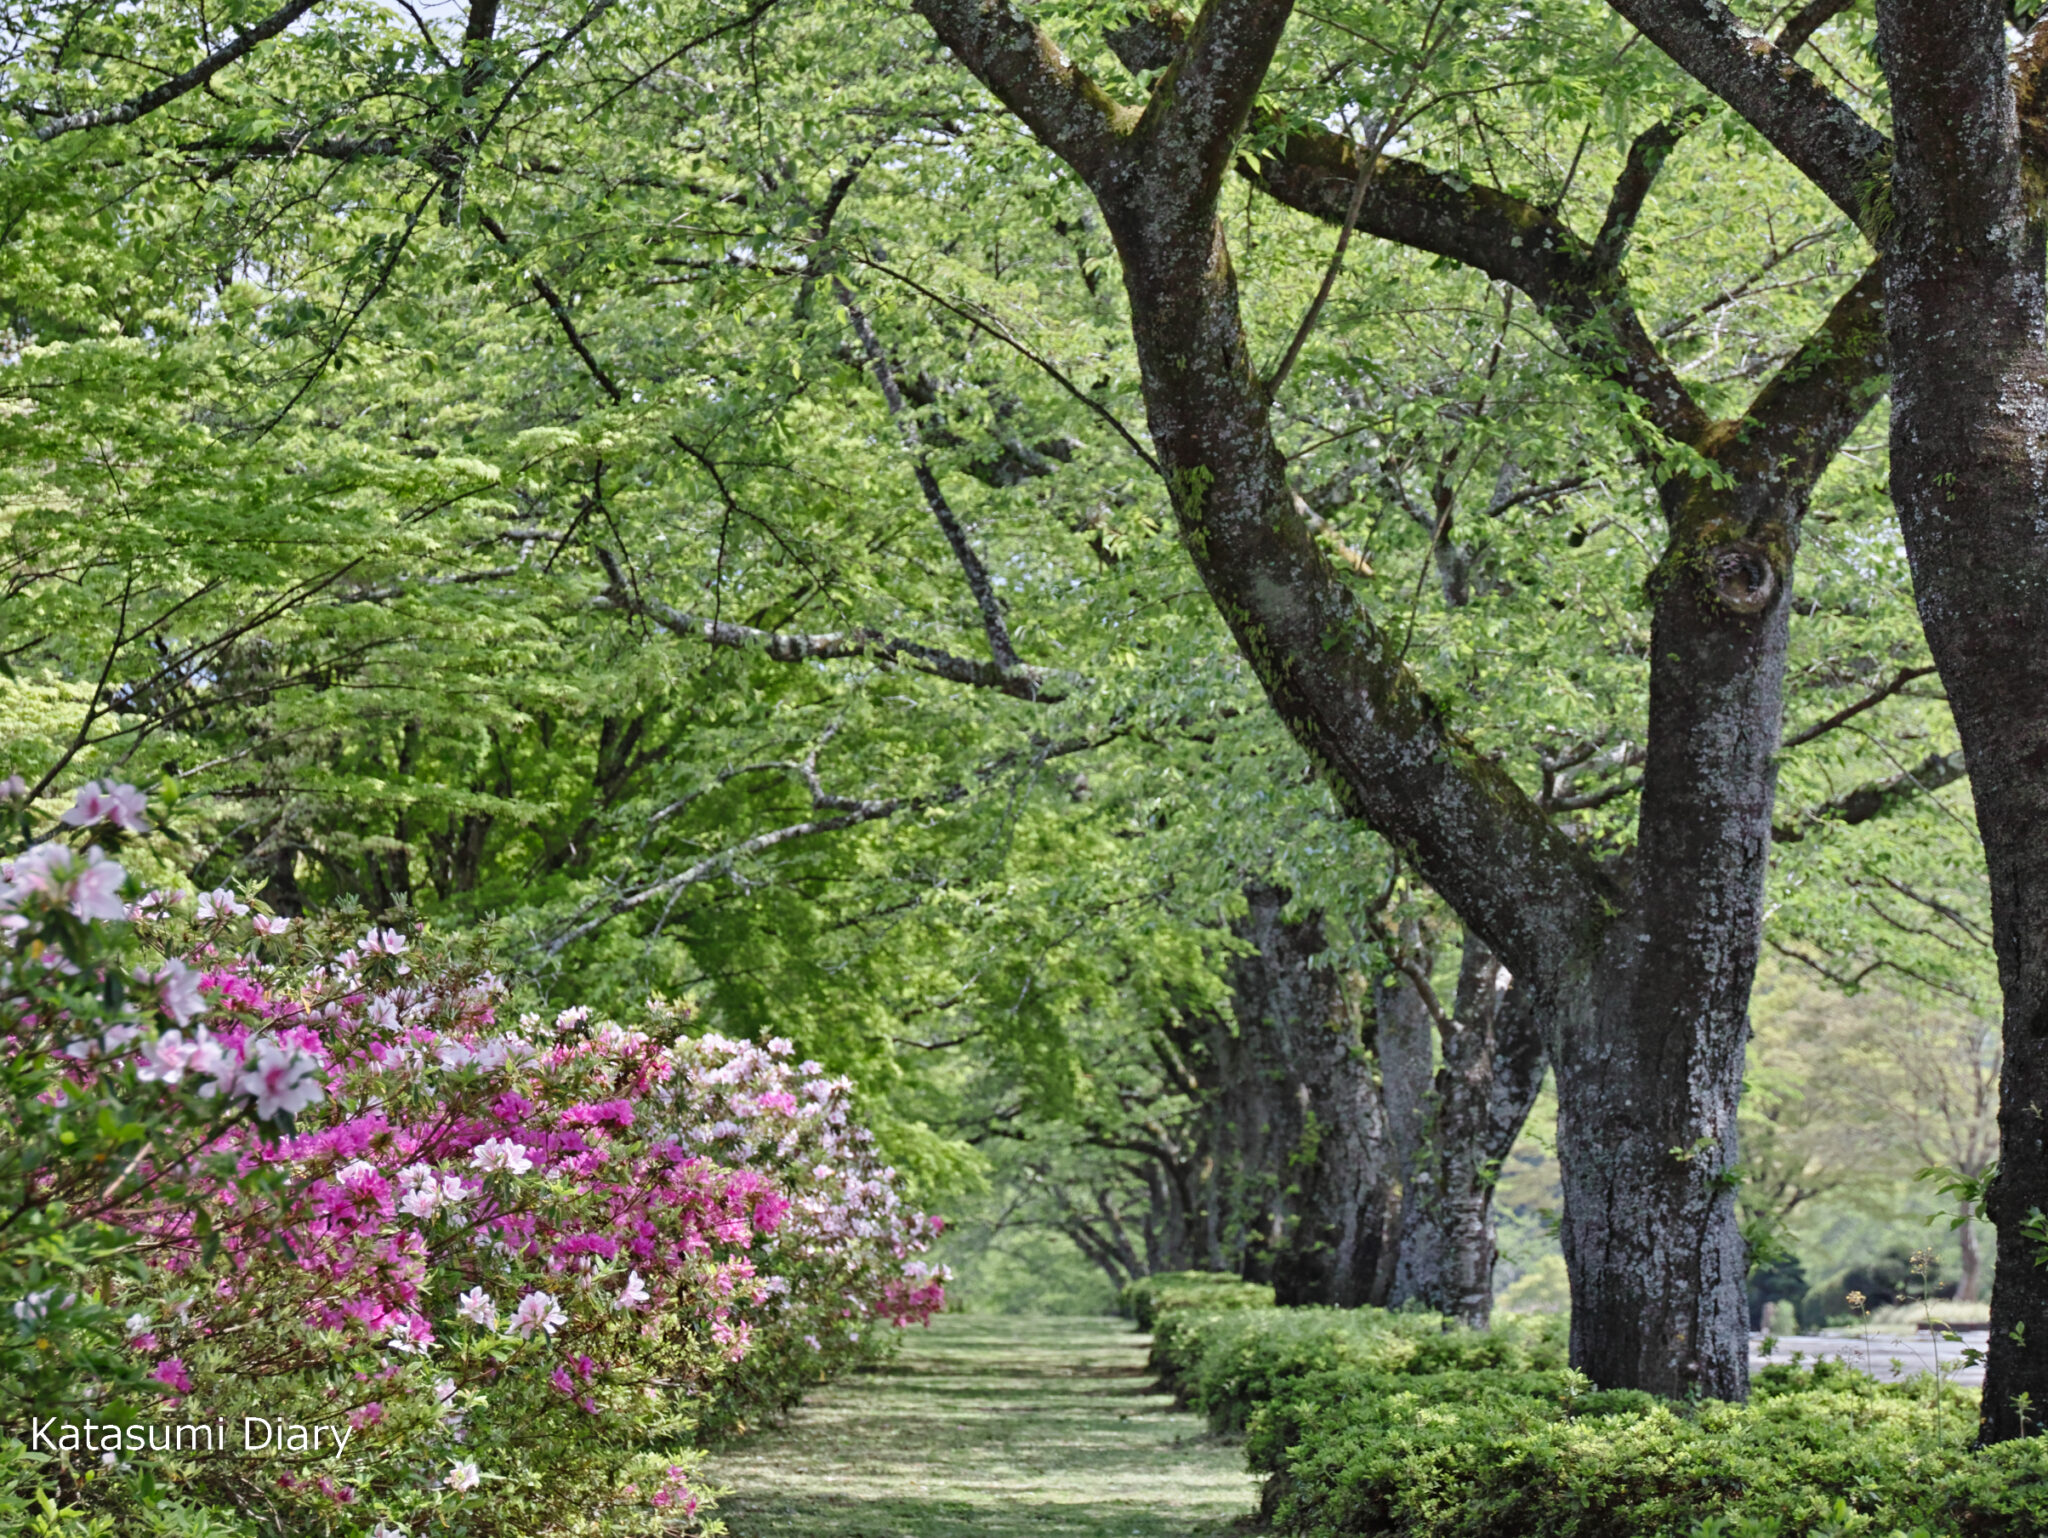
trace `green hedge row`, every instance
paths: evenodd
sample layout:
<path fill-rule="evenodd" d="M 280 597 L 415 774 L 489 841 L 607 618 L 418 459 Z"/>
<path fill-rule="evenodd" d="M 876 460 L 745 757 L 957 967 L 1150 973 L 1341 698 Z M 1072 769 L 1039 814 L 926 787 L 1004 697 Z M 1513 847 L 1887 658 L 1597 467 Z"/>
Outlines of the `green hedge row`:
<path fill-rule="evenodd" d="M 1273 1307 L 1275 1299 L 1272 1286 L 1244 1282 L 1234 1274 L 1196 1271 L 1161 1273 L 1141 1278 L 1125 1286 L 1118 1295 L 1118 1311 L 1135 1321 L 1141 1331 L 1153 1328 L 1156 1316 L 1163 1312 L 1192 1308 L 1211 1311 Z"/>
<path fill-rule="evenodd" d="M 2039 1438 L 1974 1452 L 1975 1393 L 1949 1388 L 1936 1397 L 1927 1378 L 1889 1385 L 1837 1365 L 1765 1368 L 1748 1405 L 1674 1405 L 1634 1391 L 1597 1392 L 1567 1366 L 1559 1321 L 1509 1321 L 1489 1332 L 1463 1331 L 1429 1315 L 1311 1309 L 1212 1311 L 1183 1306 L 1155 1316 L 1153 1362 L 1176 1392 L 1219 1430 L 1244 1429 L 1251 1469 L 1268 1476 L 1264 1513 L 1275 1531 L 1315 1538 L 1360 1534 L 1469 1538 L 1881 1538 L 2033 1538 L 2048 1533 L 2048 1441 Z"/>

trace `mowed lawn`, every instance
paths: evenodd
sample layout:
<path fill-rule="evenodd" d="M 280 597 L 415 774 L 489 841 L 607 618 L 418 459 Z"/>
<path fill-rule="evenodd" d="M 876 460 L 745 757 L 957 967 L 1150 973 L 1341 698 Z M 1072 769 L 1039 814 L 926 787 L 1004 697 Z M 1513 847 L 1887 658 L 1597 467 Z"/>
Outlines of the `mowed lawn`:
<path fill-rule="evenodd" d="M 1243 1468 L 1242 1447 L 1212 1439 L 1198 1417 L 1173 1411 L 1144 1368 L 1148 1338 L 1116 1319 L 941 1315 L 926 1329 L 909 1329 L 894 1363 L 814 1391 L 785 1427 L 748 1436 L 713 1457 L 710 1479 L 733 1490 L 719 1505 L 733 1538 L 1176 1538 L 1221 1538 L 1250 1531 L 1258 1484 Z"/>

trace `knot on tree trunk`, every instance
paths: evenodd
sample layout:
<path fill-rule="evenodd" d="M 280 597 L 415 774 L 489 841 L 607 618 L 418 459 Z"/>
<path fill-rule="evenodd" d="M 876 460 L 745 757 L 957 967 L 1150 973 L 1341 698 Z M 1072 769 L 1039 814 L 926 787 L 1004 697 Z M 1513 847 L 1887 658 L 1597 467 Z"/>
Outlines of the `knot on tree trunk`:
<path fill-rule="evenodd" d="M 1715 595 L 1723 606 L 1737 614 L 1752 615 L 1766 608 L 1777 592 L 1778 578 L 1769 554 L 1761 545 L 1747 540 L 1741 540 L 1719 546 L 1708 553 L 1707 564 Z"/>

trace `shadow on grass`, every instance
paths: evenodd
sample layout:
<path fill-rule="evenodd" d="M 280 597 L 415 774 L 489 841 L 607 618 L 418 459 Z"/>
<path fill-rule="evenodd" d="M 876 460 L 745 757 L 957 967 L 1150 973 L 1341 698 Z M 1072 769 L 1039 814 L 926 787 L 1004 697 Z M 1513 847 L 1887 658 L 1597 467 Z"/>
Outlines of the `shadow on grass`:
<path fill-rule="evenodd" d="M 1004 1501 L 996 1504 L 903 1497 L 825 1497 L 792 1500 L 730 1498 L 719 1507 L 733 1538 L 1126 1538 L 1248 1538 L 1259 1531 L 1254 1515 L 1192 1519 L 1185 1513 L 1133 1502 Z"/>
<path fill-rule="evenodd" d="M 1118 1319 L 944 1317 L 927 1330 L 907 1331 L 897 1361 L 814 1391 L 785 1427 L 746 1438 L 714 1456 L 710 1478 L 734 1491 L 719 1508 L 735 1538 L 1178 1538 L 1238 1538 L 1251 1531 L 1257 1483 L 1243 1471 L 1242 1447 L 1210 1438 L 1198 1418 L 1174 1411 L 1168 1396 L 1156 1392 L 1145 1366 L 1147 1340 Z"/>

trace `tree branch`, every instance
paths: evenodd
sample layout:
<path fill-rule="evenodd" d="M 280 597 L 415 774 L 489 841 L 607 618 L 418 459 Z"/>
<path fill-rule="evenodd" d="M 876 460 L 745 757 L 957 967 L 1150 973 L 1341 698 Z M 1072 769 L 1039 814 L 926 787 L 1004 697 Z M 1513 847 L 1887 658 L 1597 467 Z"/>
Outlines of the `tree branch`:
<path fill-rule="evenodd" d="M 902 284 L 978 329 L 1004 343 L 1046 374 L 1079 403 L 1104 421 L 1152 471 L 1160 473 L 1158 461 L 1113 412 L 1084 392 L 1058 367 L 1026 346 L 999 321 L 945 298 L 907 275 L 868 255 L 850 254 L 852 261 L 879 272 Z"/>
<path fill-rule="evenodd" d="M 1827 717 L 1787 737 L 1781 745 L 1781 752 L 1799 747 L 1841 726 L 1850 720 L 1896 694 L 1909 683 L 1938 672 L 1933 665 L 1902 669 L 1889 681 L 1857 701 Z"/>
<path fill-rule="evenodd" d="M 1852 825 L 1867 822 L 1896 811 L 1914 799 L 1961 780 L 1968 773 L 1961 750 L 1948 754 L 1932 753 L 1917 766 L 1893 776 L 1865 784 L 1801 814 L 1795 822 L 1773 826 L 1774 843 L 1802 842 L 1811 828 L 1828 821 Z"/>
<path fill-rule="evenodd" d="M 821 634 L 798 634 L 763 630 L 726 621 L 702 618 L 681 612 L 657 600 L 634 596 L 609 551 L 599 550 L 610 584 L 592 606 L 642 618 L 677 636 L 728 649 L 758 651 L 779 663 L 869 657 L 890 665 L 901 663 L 931 676 L 974 687 L 990 689 L 1031 703 L 1053 703 L 1065 699 L 1070 689 L 1048 670 L 1017 665 L 1007 668 L 944 651 L 863 627 Z"/>
<path fill-rule="evenodd" d="M 1070 63 L 1052 41 L 1005 0 L 914 0 L 914 7 L 941 40 L 1049 148 L 1087 178 L 1103 168 L 1138 115 L 1113 101 L 1086 73 Z"/>
<path fill-rule="evenodd" d="M 1612 191 L 1609 208 L 1592 247 L 1592 260 L 1601 269 L 1612 270 L 1618 268 L 1643 206 L 1671 149 L 1707 115 L 1704 106 L 1694 106 L 1641 132 L 1631 144 L 1623 170 Z"/>
<path fill-rule="evenodd" d="M 1402 158 L 1382 156 L 1358 215 L 1358 228 L 1382 239 L 1456 260 L 1520 290 L 1551 316 L 1565 345 L 1583 365 L 1640 401 L 1651 423 L 1668 437 L 1692 445 L 1707 431 L 1708 419 L 1650 337 L 1611 268 L 1596 260 L 1594 250 L 1548 210 L 1483 184 L 1469 184 Z M 1318 127 L 1298 125 L 1259 160 L 1241 162 L 1240 171 L 1277 201 L 1327 222 L 1341 221 L 1360 178 L 1361 149 L 1351 139 Z"/>
<path fill-rule="evenodd" d="M 625 395 L 597 360 L 576 327 L 561 296 L 537 270 L 530 270 L 527 275 L 533 287 L 549 308 L 565 336 L 593 379 L 615 404 L 623 402 Z M 508 247 L 512 244 L 509 234 L 497 220 L 488 214 L 480 214 L 479 223 L 498 244 Z"/>
<path fill-rule="evenodd" d="M 992 657 L 998 667 L 1008 671 L 1020 666 L 991 579 L 929 465 L 914 418 L 909 414 L 889 360 L 864 312 L 844 282 L 835 275 L 833 282 L 834 294 L 846 312 L 877 379 L 890 414 L 912 456 L 915 477 L 932 514 L 949 542 L 979 609 Z"/>
<path fill-rule="evenodd" d="M 218 73 L 276 35 L 312 9 L 320 0 L 288 0 L 280 9 L 202 60 L 199 64 L 127 102 L 112 107 L 69 114 L 46 123 L 36 131 L 37 138 L 45 142 L 73 131 L 131 123 L 210 81 Z"/>
<path fill-rule="evenodd" d="M 1748 31 L 1719 0 L 1608 0 L 1609 6 L 1651 40 L 1685 72 L 1734 109 L 1861 228 L 1868 222 L 1871 186 L 1888 162 L 1890 147 L 1886 138 L 1817 82 L 1812 74 L 1764 38 Z"/>
<path fill-rule="evenodd" d="M 1882 391 L 1888 365 L 1882 309 L 1883 287 L 1881 264 L 1873 263 L 1751 402 L 1734 442 L 1719 447 L 1716 457 L 1731 470 L 1778 475 L 1797 487 L 1811 488 Z"/>
<path fill-rule="evenodd" d="M 1796 54 L 1817 31 L 1836 16 L 1852 8 L 1857 0 L 1810 0 L 1782 27 L 1775 44 L 1776 49 L 1788 58 Z"/>
<path fill-rule="evenodd" d="M 1238 139 L 1291 15 L 1293 0 L 1207 0 L 1200 10 L 1177 57 L 1156 85 L 1136 133 L 1147 141 L 1147 170 L 1172 182 L 1177 214 L 1209 218 Z"/>
<path fill-rule="evenodd" d="M 979 16 L 1010 19 L 1008 51 L 994 58 L 961 12 L 976 0 L 917 0 L 918 7 L 975 72 L 1090 183 L 1122 257 L 1150 429 L 1186 550 L 1278 715 L 1326 777 L 1343 808 L 1404 847 L 1421 873 L 1517 971 L 1543 983 L 1582 963 L 1620 894 L 1592 857 L 1553 827 L 1507 772 L 1457 733 L 1403 662 L 1397 638 L 1383 631 L 1336 573 L 1294 503 L 1264 393 L 1254 374 L 1223 233 L 1215 219 L 1219 178 L 1286 19 L 1285 0 L 1212 0 L 1147 109 L 1144 154 L 1115 154 L 1113 108 L 1093 114 L 1090 133 L 1068 136 L 1069 121 L 1003 72 L 1044 41 L 1006 8 L 993 5 Z M 1338 139 L 1335 204 L 1340 217 L 1357 183 L 1359 164 Z M 1067 80 L 1034 51 L 1036 87 L 1058 84 L 1062 111 L 1074 110 Z M 1383 166 L 1366 210 L 1386 187 Z"/>
<path fill-rule="evenodd" d="M 640 907 L 655 898 L 710 879 L 729 868 L 735 861 L 798 839 L 841 830 L 891 816 L 911 803 L 900 798 L 862 803 L 855 809 L 833 817 L 803 821 L 754 835 L 712 855 L 675 874 L 649 884 L 633 892 L 618 895 L 597 914 L 572 924 L 543 946 L 543 954 L 553 956 L 600 929 L 612 919 Z"/>

